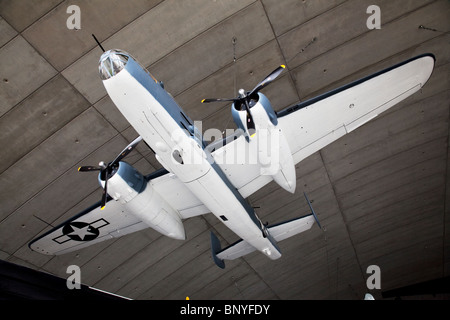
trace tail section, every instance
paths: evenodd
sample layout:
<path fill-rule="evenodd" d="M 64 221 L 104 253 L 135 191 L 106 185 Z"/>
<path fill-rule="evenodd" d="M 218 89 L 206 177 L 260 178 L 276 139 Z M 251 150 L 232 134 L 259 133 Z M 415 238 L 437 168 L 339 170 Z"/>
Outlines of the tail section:
<path fill-rule="evenodd" d="M 311 210 L 311 213 L 305 216 L 287 221 L 267 227 L 268 233 L 273 240 L 277 242 L 284 240 L 310 229 L 315 221 L 321 229 L 321 226 L 316 214 L 306 194 L 304 194 L 305 197 Z M 257 249 L 247 242 L 241 239 L 233 244 L 223 249 L 221 249 L 220 241 L 215 234 L 211 231 L 211 246 L 213 259 L 217 266 L 223 269 L 225 266 L 224 260 L 233 260 L 253 252 Z"/>

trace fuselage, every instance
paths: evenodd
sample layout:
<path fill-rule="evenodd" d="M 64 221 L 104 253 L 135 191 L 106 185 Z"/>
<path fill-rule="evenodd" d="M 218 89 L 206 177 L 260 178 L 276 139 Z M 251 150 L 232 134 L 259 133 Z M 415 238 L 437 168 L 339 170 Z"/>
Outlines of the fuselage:
<path fill-rule="evenodd" d="M 158 160 L 166 170 L 176 175 L 197 198 L 223 223 L 241 238 L 272 259 L 278 259 L 281 254 L 275 242 L 257 216 L 253 209 L 230 182 L 204 146 L 203 140 L 196 133 L 193 122 L 164 89 L 160 83 L 129 55 L 120 51 L 113 50 L 104 53 L 101 59 L 100 68 L 104 85 L 109 95 L 119 110 L 138 133 L 154 151 Z"/>

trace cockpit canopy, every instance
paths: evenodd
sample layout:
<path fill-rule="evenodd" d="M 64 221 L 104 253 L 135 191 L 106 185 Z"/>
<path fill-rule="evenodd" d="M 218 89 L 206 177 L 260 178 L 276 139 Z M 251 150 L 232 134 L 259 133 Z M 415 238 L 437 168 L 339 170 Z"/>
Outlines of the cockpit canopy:
<path fill-rule="evenodd" d="M 109 50 L 102 54 L 99 63 L 99 71 L 101 79 L 105 80 L 109 79 L 119 73 L 123 69 L 124 69 L 130 57 L 126 52 L 116 49 L 112 50 Z"/>

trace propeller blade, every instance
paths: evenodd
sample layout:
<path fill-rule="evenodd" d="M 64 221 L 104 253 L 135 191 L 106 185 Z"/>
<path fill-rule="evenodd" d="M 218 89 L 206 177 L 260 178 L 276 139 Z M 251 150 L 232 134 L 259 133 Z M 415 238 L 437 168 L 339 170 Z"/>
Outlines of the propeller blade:
<path fill-rule="evenodd" d="M 245 100 L 245 105 L 247 112 L 247 130 L 255 129 L 254 121 L 253 118 L 252 113 L 251 113 L 249 104 L 246 98 Z M 254 136 L 254 132 L 251 136 L 252 137 Z"/>
<path fill-rule="evenodd" d="M 101 210 L 105 209 L 107 197 L 107 192 L 108 174 L 108 170 L 105 170 L 105 183 L 102 194 L 101 206 Z"/>
<path fill-rule="evenodd" d="M 285 68 L 285 66 L 283 65 L 281 65 L 271 73 L 262 81 L 253 89 L 249 95 L 249 96 L 256 92 L 260 91 L 262 89 L 268 85 L 278 77 L 282 72 Z"/>
<path fill-rule="evenodd" d="M 116 164 L 129 154 L 143 139 L 140 135 L 138 138 L 137 138 L 132 142 L 117 156 L 115 160 L 108 165 L 110 167 L 111 167 Z"/>
<path fill-rule="evenodd" d="M 78 168 L 78 171 L 83 172 L 98 171 L 102 172 L 100 174 L 102 177 L 104 173 L 105 182 L 102 194 L 101 207 L 102 211 L 106 205 L 108 193 L 107 193 L 108 175 L 113 171 L 113 167 L 120 161 L 130 153 L 130 152 L 144 139 L 140 136 L 133 141 L 117 156 L 115 160 L 111 162 L 106 165 L 102 160 L 99 167 L 91 166 L 83 166 Z"/>
<path fill-rule="evenodd" d="M 204 99 L 200 102 L 202 103 L 223 102 L 235 102 L 240 101 L 247 100 L 247 96 L 248 97 L 255 93 L 259 91 L 268 85 L 278 77 L 286 67 L 284 66 L 286 65 L 282 65 L 270 73 L 267 77 L 256 86 L 251 92 L 245 93 L 245 91 L 241 89 L 240 94 L 238 98 L 222 98 Z M 248 106 L 247 105 L 246 108 L 248 112 L 249 110 Z"/>
<path fill-rule="evenodd" d="M 203 103 L 221 102 L 226 102 L 237 101 L 240 99 L 230 98 L 226 99 L 220 98 L 216 98 L 212 99 L 204 99 L 200 102 Z"/>
<path fill-rule="evenodd" d="M 83 167 L 79 167 L 78 170 L 80 172 L 86 172 L 95 171 L 99 171 L 103 168 L 92 166 L 81 166 Z"/>

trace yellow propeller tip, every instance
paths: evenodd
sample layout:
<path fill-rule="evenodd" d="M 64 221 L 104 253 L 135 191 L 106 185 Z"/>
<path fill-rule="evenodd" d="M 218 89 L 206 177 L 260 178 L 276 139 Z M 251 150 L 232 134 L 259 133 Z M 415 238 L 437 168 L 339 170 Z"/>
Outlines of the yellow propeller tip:
<path fill-rule="evenodd" d="M 101 209 L 102 210 L 106 207 L 104 206 L 102 206 Z"/>
<path fill-rule="evenodd" d="M 203 99 L 202 101 L 201 99 L 201 103 L 205 103 L 203 102 L 207 99 Z"/>
<path fill-rule="evenodd" d="M 281 65 L 281 66 L 284 70 L 286 67 L 285 65 Z"/>
<path fill-rule="evenodd" d="M 80 171 L 81 167 L 80 168 L 79 166 L 78 171 Z"/>

